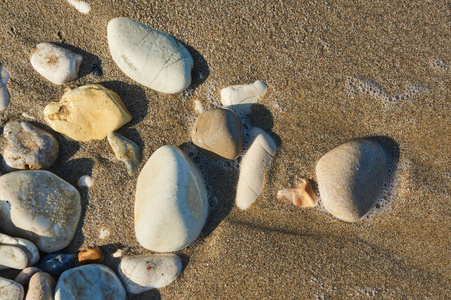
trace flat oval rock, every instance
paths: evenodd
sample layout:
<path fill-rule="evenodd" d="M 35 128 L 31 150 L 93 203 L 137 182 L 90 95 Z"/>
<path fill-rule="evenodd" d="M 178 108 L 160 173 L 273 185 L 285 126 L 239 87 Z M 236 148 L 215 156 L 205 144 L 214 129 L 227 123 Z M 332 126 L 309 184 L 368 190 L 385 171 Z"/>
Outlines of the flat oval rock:
<path fill-rule="evenodd" d="M 70 269 L 64 272 L 58 280 L 55 292 L 55 300 L 76 300 L 80 299 L 101 300 L 111 300 L 109 299 L 120 300 L 126 300 L 126 291 L 117 275 L 109 268 L 103 265 L 91 264 Z"/>
<path fill-rule="evenodd" d="M 1 277 L 0 278 L 0 299 L 15 300 L 23 300 L 24 298 L 24 290 L 23 286 L 18 283 L 8 279 Z"/>
<path fill-rule="evenodd" d="M 384 151 L 379 144 L 370 140 L 361 139 L 345 143 L 333 149 L 324 155 L 318 162 L 316 166 L 316 173 L 321 200 L 329 213 L 341 220 L 349 222 L 355 222 L 362 218 L 371 208 L 375 202 L 386 170 L 386 156 Z"/>
<path fill-rule="evenodd" d="M 28 288 L 27 294 L 25 300 L 54 300 L 54 294 L 56 283 L 55 279 L 49 274 L 44 272 L 38 272 L 31 277 Z"/>
<path fill-rule="evenodd" d="M 246 114 L 251 113 L 251 106 L 258 101 L 259 98 L 265 94 L 267 89 L 266 86 L 263 82 L 258 80 L 251 84 L 239 85 L 230 86 L 221 90 L 221 102 L 224 106 L 228 107 L 232 107 L 241 111 Z"/>
<path fill-rule="evenodd" d="M 237 185 L 236 204 L 240 209 L 245 210 L 257 199 L 263 189 L 266 173 L 270 166 L 271 160 L 277 149 L 277 146 L 271 136 L 263 130 L 257 127 L 252 127 L 250 133 L 250 139 L 251 145 L 244 155 L 240 165 L 239 179 Z"/>
<path fill-rule="evenodd" d="M 119 275 L 123 282 L 128 292 L 134 294 L 139 294 L 152 289 L 165 287 L 175 281 L 182 269 L 182 264 L 180 258 L 173 254 L 159 254 L 155 255 L 147 255 L 124 258 L 118 266 Z"/>
<path fill-rule="evenodd" d="M 28 262 L 28 258 L 26 254 L 23 250 L 18 247 L 6 245 L 0 245 L 0 269 L 12 268 L 15 269 L 23 269 L 27 266 Z"/>
<path fill-rule="evenodd" d="M 173 146 L 163 146 L 154 152 L 142 170 L 138 178 L 135 200 L 135 231 L 138 242 L 145 248 L 157 252 L 170 252 L 179 250 L 189 245 L 198 237 L 206 221 L 208 212 L 208 204 L 206 187 L 201 173 L 191 160 L 179 149 Z"/>
<path fill-rule="evenodd" d="M 194 63 L 191 55 L 184 45 L 170 36 L 145 25 L 134 20 L 126 18 L 117 18 L 111 20 L 108 25 L 107 32 L 109 49 L 114 61 L 121 70 L 128 76 L 139 83 L 154 90 L 165 93 L 177 93 L 186 89 L 191 84 L 191 71 Z"/>
<path fill-rule="evenodd" d="M 111 132 L 118 129 L 131 120 L 132 118 L 118 95 L 114 92 L 98 84 L 91 84 L 72 89 L 66 89 L 66 92 L 58 103 L 51 103 L 46 106 L 44 111 L 45 119 L 55 131 L 59 132 L 69 139 L 79 141 L 87 141 L 95 139 L 100 140 L 105 138 Z"/>
<path fill-rule="evenodd" d="M 0 177 L 0 199 L 4 200 L 0 202 L 0 226 L 8 235 L 23 237 L 33 242 L 42 252 L 54 252 L 64 248 L 71 242 L 80 219 L 81 209 L 80 195 L 76 188 L 52 173 L 47 171 L 30 171 L 18 171 L 6 174 Z"/>
<path fill-rule="evenodd" d="M 31 57 L 30 61 L 34 69 L 45 78 L 54 83 L 60 85 L 78 78 L 79 67 L 84 57 L 69 50 L 50 43 L 42 43 L 37 45 Z"/>
<path fill-rule="evenodd" d="M 27 122 L 12 121 L 6 124 L 4 128 L 3 135 L 7 139 L 8 143 L 3 152 L 4 163 L 8 169 L 46 169 L 50 167 L 56 159 L 58 155 L 59 148 L 57 140 L 49 133 Z"/>
<path fill-rule="evenodd" d="M 195 145 L 208 155 L 221 160 L 232 160 L 237 158 L 243 150 L 243 136 L 244 136 L 242 124 L 240 119 L 236 113 L 228 109 L 219 108 L 217 109 L 212 109 L 204 112 L 199 115 L 193 127 L 191 138 Z"/>
<path fill-rule="evenodd" d="M 20 238 L 15 238 L 2 233 L 0 233 L 0 245 L 8 245 L 18 247 L 24 251 L 27 256 L 28 260 L 28 265 L 30 266 L 35 264 L 39 261 L 40 257 L 39 251 L 36 246 L 35 244 L 28 240 Z"/>

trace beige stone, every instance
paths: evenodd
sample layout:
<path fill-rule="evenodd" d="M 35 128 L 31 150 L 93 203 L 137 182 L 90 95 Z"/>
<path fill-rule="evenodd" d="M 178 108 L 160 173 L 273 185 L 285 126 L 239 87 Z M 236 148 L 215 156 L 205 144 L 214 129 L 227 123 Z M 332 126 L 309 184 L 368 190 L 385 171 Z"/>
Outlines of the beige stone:
<path fill-rule="evenodd" d="M 276 197 L 278 201 L 283 203 L 288 202 L 298 207 L 304 207 L 302 208 L 311 207 L 315 207 L 318 201 L 317 197 L 308 179 L 302 179 L 300 183 L 298 184 L 296 188 L 279 190 Z"/>
<path fill-rule="evenodd" d="M 206 154 L 215 158 L 223 160 L 232 160 L 237 158 L 241 153 L 243 149 L 243 128 L 240 120 L 237 114 L 231 110 L 227 109 L 219 108 L 206 111 L 199 115 L 194 125 L 191 136 L 193 143 L 201 149 Z"/>
<path fill-rule="evenodd" d="M 51 103 L 45 107 L 44 113 L 46 120 L 55 131 L 59 132 L 69 139 L 79 141 L 88 141 L 94 139 L 100 140 L 107 137 L 108 133 L 120 128 L 125 124 L 129 122 L 132 118 L 118 95 L 114 92 L 98 84 L 93 84 L 71 89 L 67 89 L 59 102 Z"/>
<path fill-rule="evenodd" d="M 29 282 L 29 286 L 25 300 L 54 300 L 54 294 L 56 283 L 55 279 L 49 274 L 44 272 L 38 272 L 32 276 Z"/>

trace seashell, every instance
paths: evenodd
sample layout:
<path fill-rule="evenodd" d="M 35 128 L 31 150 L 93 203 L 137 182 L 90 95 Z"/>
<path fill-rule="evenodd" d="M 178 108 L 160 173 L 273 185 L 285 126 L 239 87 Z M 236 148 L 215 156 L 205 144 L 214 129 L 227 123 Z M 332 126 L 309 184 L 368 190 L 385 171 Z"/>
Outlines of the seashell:
<path fill-rule="evenodd" d="M 255 81 L 254 83 L 245 85 L 237 85 L 228 87 L 221 90 L 221 104 L 227 107 L 232 107 L 241 111 L 246 114 L 250 113 L 252 104 L 257 103 L 258 99 L 266 93 L 266 85 L 261 81 Z"/>
<path fill-rule="evenodd" d="M 138 169 L 139 165 L 139 149 L 137 145 L 132 141 L 114 132 L 110 132 L 108 135 L 108 141 L 114 152 L 116 156 L 116 158 L 123 162 L 126 166 L 129 175 L 133 175 Z"/>
<path fill-rule="evenodd" d="M 28 267 L 24 269 L 15 277 L 14 281 L 15 281 L 23 286 L 26 286 L 28 283 L 30 279 L 35 273 L 40 272 L 40 269 L 36 267 Z"/>
<path fill-rule="evenodd" d="M 94 182 L 93 178 L 91 176 L 87 175 L 84 175 L 80 177 L 77 184 L 79 188 L 83 188 L 88 187 L 88 188 L 92 186 L 93 186 Z"/>
<path fill-rule="evenodd" d="M 0 269 L 10 268 L 17 269 L 23 269 L 27 266 L 28 262 L 28 259 L 26 254 L 21 248 L 13 246 L 5 245 L 0 245 Z"/>
<path fill-rule="evenodd" d="M 31 265 L 30 266 L 35 264 L 39 261 L 40 257 L 39 251 L 36 246 L 35 244 L 28 240 L 21 238 L 15 238 L 5 234 L 1 233 L 0 234 L 0 245 L 8 245 L 18 247 L 24 251 L 27 256 L 28 260 L 28 265 Z"/>
<path fill-rule="evenodd" d="M 0 110 L 4 109 L 9 103 L 9 92 L 7 86 L 7 84 L 10 78 L 9 72 L 3 67 L 0 64 Z"/>
<path fill-rule="evenodd" d="M 81 265 L 92 263 L 101 263 L 104 261 L 104 257 L 102 252 L 100 248 L 98 247 L 87 247 L 79 252 L 78 256 L 78 260 Z"/>
<path fill-rule="evenodd" d="M 302 179 L 300 184 L 298 184 L 296 188 L 279 190 L 276 197 L 278 201 L 283 203 L 286 202 L 292 203 L 298 207 L 315 207 L 318 201 L 317 197 L 308 179 Z"/>
<path fill-rule="evenodd" d="M 137 256 L 124 258 L 118 266 L 119 274 L 128 292 L 135 294 L 139 294 L 154 288 L 161 288 L 168 285 L 174 281 L 180 273 L 182 268 L 181 258 L 173 254 L 156 254 L 158 255 Z"/>

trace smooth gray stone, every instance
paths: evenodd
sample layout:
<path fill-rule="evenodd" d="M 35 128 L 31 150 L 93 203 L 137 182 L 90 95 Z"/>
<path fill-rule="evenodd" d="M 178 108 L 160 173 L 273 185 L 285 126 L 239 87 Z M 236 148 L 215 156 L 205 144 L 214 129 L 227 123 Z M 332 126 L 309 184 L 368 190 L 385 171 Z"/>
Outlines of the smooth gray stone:
<path fill-rule="evenodd" d="M 24 290 L 23 286 L 11 280 L 1 277 L 0 278 L 0 299 L 11 300 L 23 300 L 24 298 Z"/>
<path fill-rule="evenodd" d="M 18 171 L 6 174 L 0 177 L 0 222 L 0 226 L 8 235 L 23 237 L 33 242 L 42 252 L 55 252 L 64 248 L 71 242 L 81 215 L 81 204 L 80 195 L 77 189 L 51 172 L 30 170 L 28 171 Z"/>
<path fill-rule="evenodd" d="M 8 169 L 46 169 L 51 166 L 58 156 L 59 148 L 57 140 L 49 133 L 27 122 L 11 121 L 5 125 L 3 133 L 4 137 L 7 139 L 8 143 L 3 152 L 3 157 L 5 165 Z"/>
<path fill-rule="evenodd" d="M 318 162 L 316 166 L 316 173 L 321 199 L 327 211 L 339 219 L 348 222 L 355 222 L 361 219 L 371 208 L 374 204 L 383 180 L 386 169 L 386 156 L 384 151 L 378 143 L 370 140 L 361 139 L 349 142 L 341 145 L 326 153 Z"/>
<path fill-rule="evenodd" d="M 177 93 L 186 89 L 191 84 L 191 71 L 194 63 L 191 55 L 184 45 L 177 41 L 172 37 L 162 32 L 158 31 L 132 19 L 124 18 L 117 18 L 111 20 L 108 25 L 107 32 L 109 49 L 114 61 L 123 72 L 132 79 L 143 85 L 160 92 L 167 93 Z"/>
<path fill-rule="evenodd" d="M 28 288 L 27 294 L 25 300 L 54 300 L 54 294 L 56 283 L 55 279 L 49 274 L 44 272 L 38 272 L 31 277 Z"/>
<path fill-rule="evenodd" d="M 91 264 L 67 270 L 61 275 L 57 283 L 55 293 L 55 300 L 80 300 L 84 299 L 89 300 L 108 300 L 112 299 L 117 300 L 126 299 L 126 291 L 117 275 L 109 268 L 103 265 Z"/>
<path fill-rule="evenodd" d="M 172 146 L 163 146 L 153 153 L 142 170 L 138 178 L 135 199 L 135 231 L 138 242 L 147 249 L 158 252 L 170 252 L 179 250 L 189 245 L 198 237 L 206 221 L 208 212 L 208 204 L 206 188 L 202 174 L 190 159 L 179 148 Z"/>

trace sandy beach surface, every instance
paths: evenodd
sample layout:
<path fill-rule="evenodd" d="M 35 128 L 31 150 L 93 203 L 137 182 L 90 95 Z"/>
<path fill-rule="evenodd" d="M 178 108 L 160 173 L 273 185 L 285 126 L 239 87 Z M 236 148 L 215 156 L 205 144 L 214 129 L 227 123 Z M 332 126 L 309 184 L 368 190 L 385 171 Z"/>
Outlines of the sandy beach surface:
<path fill-rule="evenodd" d="M 134 119 L 117 132 L 139 144 L 142 155 L 141 169 L 154 151 L 164 145 L 186 146 L 196 115 L 193 102 L 198 99 L 206 109 L 220 106 L 220 90 L 227 86 L 263 80 L 269 89 L 249 116 L 250 123 L 269 132 L 280 146 L 273 160 L 263 192 L 249 210 L 241 211 L 234 205 L 238 169 L 207 165 L 206 180 L 211 189 L 210 215 L 201 237 L 193 244 L 178 253 L 184 261 L 184 270 L 176 282 L 164 288 L 139 295 L 129 295 L 130 299 L 444 299 L 450 296 L 451 170 L 451 69 L 451 4 L 447 1 L 213 1 L 85 0 L 92 6 L 89 14 L 81 14 L 64 0 L 45 1 L 1 0 L 0 5 L 0 62 L 12 75 L 8 86 L 11 97 L 11 104 L 0 113 L 0 126 L 11 120 L 27 121 L 53 132 L 44 121 L 43 109 L 48 103 L 59 100 L 66 87 L 52 84 L 32 69 L 29 58 L 37 43 L 52 42 L 84 56 L 79 77 L 73 84 L 99 83 L 119 94 Z M 293 187 L 303 178 L 310 178 L 316 188 L 315 163 L 329 150 L 347 141 L 363 137 L 377 137 L 391 149 L 397 161 L 397 173 L 389 201 L 374 217 L 352 224 L 340 221 L 321 209 L 302 209 L 276 202 L 275 195 L 279 189 Z M 101 246 L 107 258 L 104 264 L 116 270 L 119 260 L 110 256 L 116 249 L 113 243 L 130 247 L 129 255 L 151 252 L 139 246 L 134 233 L 134 197 L 137 175 L 129 176 L 124 165 L 116 159 L 107 141 L 70 142 L 55 132 L 60 145 L 60 154 L 51 171 L 75 186 L 80 175 L 91 175 L 95 181 L 94 187 L 82 190 L 82 216 L 74 241 L 63 251 L 73 253 L 86 246 Z M 187 45 L 194 58 L 193 83 L 187 91 L 172 95 L 160 93 L 140 85 L 121 72 L 109 54 L 106 31 L 108 21 L 116 17 L 129 17 L 173 36 Z M 402 94 L 409 85 L 421 86 L 416 94 L 398 103 L 387 103 L 380 94 Z M 376 92 L 350 94 L 349 81 L 360 87 L 372 81 L 377 86 Z M 89 72 L 94 63 L 101 65 L 105 76 L 97 77 Z M 1 271 L 0 276 L 14 278 L 17 272 Z"/>

